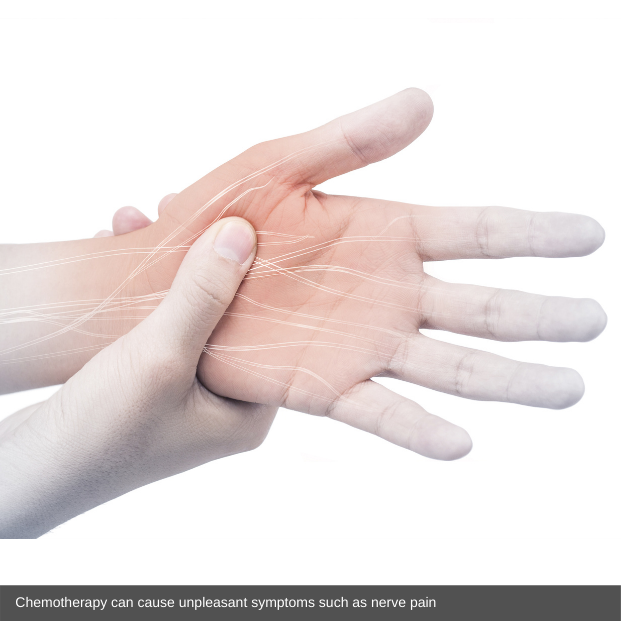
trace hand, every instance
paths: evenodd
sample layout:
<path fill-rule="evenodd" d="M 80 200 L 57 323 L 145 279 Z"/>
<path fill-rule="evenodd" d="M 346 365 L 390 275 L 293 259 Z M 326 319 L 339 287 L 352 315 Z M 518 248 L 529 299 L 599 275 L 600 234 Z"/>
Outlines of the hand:
<path fill-rule="evenodd" d="M 262 442 L 274 418 L 276 408 L 226 399 L 209 392 L 196 378 L 196 368 L 204 345 L 255 257 L 256 239 L 251 226 L 239 218 L 220 220 L 198 239 L 187 254 L 163 303 L 145 321 L 93 358 L 49 400 L 18 413 L 0 423 L 0 538 L 37 537 L 55 526 L 91 508 L 138 487 L 228 455 L 252 449 Z"/>
<path fill-rule="evenodd" d="M 310 145 L 336 141 L 318 155 L 312 149 L 293 160 L 291 167 L 264 174 L 251 182 L 256 187 L 273 175 L 275 181 L 251 200 L 234 206 L 235 212 L 251 219 L 259 230 L 288 234 L 297 243 L 278 245 L 278 237 L 265 233 L 258 237 L 264 246 L 231 308 L 215 331 L 199 367 L 199 376 L 214 390 L 236 398 L 271 403 L 321 415 L 326 414 L 427 455 L 444 458 L 458 457 L 469 451 L 468 435 L 369 379 L 377 375 L 390 376 L 468 398 L 505 401 L 552 408 L 568 407 L 580 399 L 584 387 L 576 371 L 515 362 L 495 355 L 443 343 L 421 335 L 419 328 L 431 328 L 501 340 L 590 340 L 605 327 L 605 315 L 595 301 L 542 296 L 467 285 L 452 285 L 424 275 L 423 261 L 462 258 L 499 258 L 513 256 L 579 256 L 593 251 L 604 241 L 602 228 L 589 217 L 554 213 L 535 213 L 503 208 L 430 208 L 377 200 L 325 195 L 310 188 L 329 177 L 391 155 L 419 135 L 431 118 L 430 103 L 420 91 L 408 91 L 307 134 L 257 146 L 222 168 L 182 193 L 162 199 L 169 208 L 151 230 L 157 240 L 174 228 L 172 222 L 183 222 L 226 181 L 231 181 Z M 150 222 L 135 210 L 126 207 L 115 214 L 115 233 L 128 232 Z M 164 270 L 159 268 L 154 280 L 165 288 Z"/>
<path fill-rule="evenodd" d="M 582 379 L 574 370 L 517 362 L 480 351 L 454 346 L 421 335 L 420 328 L 431 328 L 501 340 L 589 341 L 603 330 L 607 318 L 596 302 L 445 283 L 424 274 L 423 262 L 435 260 L 521 256 L 559 257 L 588 255 L 603 243 L 602 228 L 590 217 L 555 213 L 536 213 L 504 208 L 435 208 L 369 199 L 327 195 L 312 189 L 322 181 L 386 158 L 408 145 L 427 127 L 432 115 L 432 103 L 422 91 L 410 89 L 377 104 L 345 116 L 311 132 L 258 145 L 220 167 L 173 198 L 156 223 L 117 237 L 95 240 L 115 256 L 102 265 L 98 280 L 91 267 L 92 297 L 105 299 L 70 323 L 62 334 L 102 329 L 104 317 L 122 333 L 138 318 L 126 305 L 155 305 L 168 289 L 186 248 L 201 231 L 222 214 L 243 216 L 257 228 L 259 240 L 259 255 L 226 315 L 213 333 L 198 368 L 198 377 L 213 391 L 230 398 L 279 405 L 343 421 L 427 456 L 450 460 L 468 453 L 471 443 L 467 433 L 374 382 L 371 377 L 390 376 L 467 398 L 505 401 L 557 409 L 575 403 L 583 393 Z M 77 264 L 70 277 L 77 282 L 87 281 Z"/>

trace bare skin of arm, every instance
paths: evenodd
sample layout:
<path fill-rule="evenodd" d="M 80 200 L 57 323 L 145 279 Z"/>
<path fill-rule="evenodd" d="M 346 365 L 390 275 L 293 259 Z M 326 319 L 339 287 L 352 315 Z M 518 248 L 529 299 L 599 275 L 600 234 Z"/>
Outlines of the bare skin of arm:
<path fill-rule="evenodd" d="M 238 218 L 221 220 L 200 237 L 187 254 L 163 303 L 135 328 L 94 357 L 59 390 L 46 401 L 29 407 L 3 421 L 0 431 L 0 538 L 30 538 L 39 536 L 70 518 L 141 486 L 221 458 L 258 447 L 268 431 L 276 408 L 222 398 L 206 390 L 195 375 L 204 343 L 232 299 L 256 252 L 256 235 L 248 223 Z"/>
<path fill-rule="evenodd" d="M 71 242 L 2 248 L 0 255 L 4 317 L 13 319 L 0 329 L 0 354 L 3 364 L 0 389 L 5 392 L 64 382 L 102 348 L 133 328 L 160 303 L 192 241 L 221 215 L 244 217 L 258 230 L 258 256 L 225 315 L 211 335 L 198 367 L 197 376 L 210 391 L 225 397 L 330 416 L 428 456 L 450 458 L 467 453 L 471 444 L 466 433 L 371 380 L 375 376 L 394 377 L 463 397 L 555 408 L 571 406 L 583 395 L 582 378 L 573 370 L 513 361 L 480 351 L 449 345 L 420 334 L 423 327 L 500 340 L 588 341 L 604 329 L 607 317 L 596 302 L 440 282 L 424 273 L 425 261 L 476 258 L 584 256 L 597 249 L 605 239 L 602 228 L 590 217 L 558 213 L 538 213 L 498 207 L 428 207 L 373 199 L 327 195 L 314 189 L 322 181 L 394 155 L 418 137 L 431 121 L 433 107 L 427 95 L 416 89 L 408 90 L 307 133 L 256 145 L 172 198 L 156 222 L 121 235 Z"/>

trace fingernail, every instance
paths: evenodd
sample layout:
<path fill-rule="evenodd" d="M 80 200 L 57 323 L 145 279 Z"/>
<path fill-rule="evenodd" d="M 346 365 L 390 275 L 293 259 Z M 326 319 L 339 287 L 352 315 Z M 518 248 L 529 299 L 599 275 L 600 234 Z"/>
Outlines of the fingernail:
<path fill-rule="evenodd" d="M 235 261 L 241 265 L 245 263 L 251 254 L 255 246 L 255 235 L 254 231 L 250 225 L 244 221 L 240 220 L 232 220 L 224 225 L 218 234 L 214 242 L 214 248 L 217 253 L 224 257 Z"/>

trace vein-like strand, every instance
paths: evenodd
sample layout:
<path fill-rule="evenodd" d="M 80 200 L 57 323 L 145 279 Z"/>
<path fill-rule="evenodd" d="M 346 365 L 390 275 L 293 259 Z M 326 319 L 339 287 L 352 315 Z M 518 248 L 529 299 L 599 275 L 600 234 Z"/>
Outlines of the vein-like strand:
<path fill-rule="evenodd" d="M 0 323 L 7 324 L 37 322 L 61 327 L 53 333 L 5 349 L 0 354 L 9 354 L 43 342 L 71 331 L 103 339 L 116 339 L 119 335 L 103 335 L 81 328 L 85 322 L 133 319 L 143 319 L 137 311 L 152 311 L 166 294 L 168 290 L 142 296 L 117 297 L 130 281 L 171 254 L 187 251 L 194 240 L 250 193 L 266 188 L 272 181 L 246 189 L 227 203 L 209 223 L 177 244 L 175 243 L 197 218 L 225 195 L 311 149 L 318 148 L 325 143 L 305 148 L 251 174 L 223 189 L 169 234 L 155 247 L 138 249 L 130 248 L 93 253 L 0 270 L 0 276 L 59 266 L 80 261 L 126 255 L 146 255 L 115 290 L 104 299 L 43 304 L 0 310 Z M 241 354 L 291 348 L 329 348 L 360 355 L 375 357 L 390 362 L 394 357 L 373 337 L 328 327 L 228 310 L 224 315 L 239 320 L 261 321 L 370 344 L 371 348 L 355 344 L 313 340 L 302 340 L 254 345 L 206 345 L 203 352 L 218 361 L 284 388 L 287 394 L 292 390 L 332 403 L 334 399 L 280 381 L 261 373 L 256 369 L 307 375 L 338 399 L 342 394 L 329 382 L 314 371 L 299 365 L 262 363 L 241 358 Z M 405 218 L 426 217 L 412 215 L 395 218 L 377 235 L 344 236 L 290 251 L 269 260 L 258 257 L 246 276 L 247 280 L 277 276 L 283 276 L 311 289 L 371 306 L 381 306 L 413 313 L 416 309 L 382 299 L 375 299 L 323 285 L 300 275 L 304 273 L 343 274 L 372 283 L 412 291 L 427 289 L 426 285 L 405 283 L 353 268 L 331 264 L 315 263 L 303 265 L 286 265 L 292 261 L 303 260 L 310 255 L 322 253 L 344 244 L 402 243 L 422 240 L 411 237 L 383 235 L 396 222 Z M 359 328 L 402 338 L 402 333 L 379 326 L 320 316 L 270 306 L 238 293 L 236 297 L 265 310 L 307 320 L 326 322 L 349 328 Z M 296 235 L 271 231 L 257 231 L 258 246 L 291 246 L 315 238 L 311 235 Z M 38 355 L 13 358 L 2 363 L 25 362 L 103 349 L 105 343 L 91 346 Z M 421 368 L 404 360 L 404 365 L 416 368 Z"/>

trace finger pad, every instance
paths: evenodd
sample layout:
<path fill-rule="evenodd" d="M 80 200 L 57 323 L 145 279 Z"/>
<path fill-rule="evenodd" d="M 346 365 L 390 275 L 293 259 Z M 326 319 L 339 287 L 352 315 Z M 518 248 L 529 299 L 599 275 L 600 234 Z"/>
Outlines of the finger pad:
<path fill-rule="evenodd" d="M 351 114 L 345 116 L 340 119 L 341 126 L 352 148 L 365 163 L 373 163 L 389 157 L 404 148 L 417 138 L 428 127 L 433 115 L 433 104 L 429 95 L 420 89 L 409 88 L 391 97 Z"/>
<path fill-rule="evenodd" d="M 469 435 L 464 429 L 438 417 L 428 419 L 425 431 L 420 436 L 415 450 L 422 455 L 431 458 L 444 461 L 451 461 L 459 459 L 467 455 L 472 450 L 472 441 Z"/>
<path fill-rule="evenodd" d="M 115 235 L 121 235 L 141 229 L 151 224 L 151 220 L 137 209 L 133 207 L 121 207 L 113 216 L 113 230 Z"/>
<path fill-rule="evenodd" d="M 571 257 L 584 256 L 590 254 L 596 250 L 603 244 L 605 237 L 605 232 L 601 225 L 591 217 L 577 214 L 543 213 L 539 215 L 533 242 L 537 255 L 547 257 Z"/>

